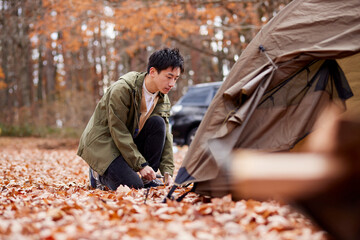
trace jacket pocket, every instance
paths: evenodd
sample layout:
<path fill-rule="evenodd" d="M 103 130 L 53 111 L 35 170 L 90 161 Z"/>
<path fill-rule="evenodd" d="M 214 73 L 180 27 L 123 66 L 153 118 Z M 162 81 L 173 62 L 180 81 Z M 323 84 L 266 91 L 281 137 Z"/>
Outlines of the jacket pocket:
<path fill-rule="evenodd" d="M 95 141 L 101 137 L 107 134 L 107 132 L 103 126 L 99 125 L 95 125 L 89 132 L 87 135 L 85 143 L 86 146 L 89 146 Z"/>

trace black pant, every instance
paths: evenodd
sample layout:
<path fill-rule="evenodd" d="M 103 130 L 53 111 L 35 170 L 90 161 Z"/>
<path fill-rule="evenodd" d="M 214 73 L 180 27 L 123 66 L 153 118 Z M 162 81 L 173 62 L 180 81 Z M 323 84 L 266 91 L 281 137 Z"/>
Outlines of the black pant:
<path fill-rule="evenodd" d="M 161 117 L 157 116 L 153 116 L 148 119 L 140 133 L 134 139 L 135 144 L 137 145 L 138 149 L 155 172 L 157 172 L 159 167 L 162 154 L 165 142 L 166 130 L 165 122 Z M 111 190 L 115 190 L 121 185 L 126 185 L 133 188 L 144 188 L 143 183 L 138 175 L 127 163 L 124 159 L 122 155 L 121 155 L 114 159 L 105 172 L 104 175 L 100 176 L 100 182 L 105 185 Z"/>

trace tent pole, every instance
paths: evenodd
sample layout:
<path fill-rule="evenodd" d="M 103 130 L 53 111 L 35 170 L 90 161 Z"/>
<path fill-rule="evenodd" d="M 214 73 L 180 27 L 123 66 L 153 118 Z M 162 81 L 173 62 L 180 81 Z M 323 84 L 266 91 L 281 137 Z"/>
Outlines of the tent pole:
<path fill-rule="evenodd" d="M 174 184 L 165 198 L 164 197 L 163 203 L 166 203 L 166 199 L 174 200 L 174 197 L 172 195 L 175 190 L 176 190 L 177 186 L 175 185 Z"/>

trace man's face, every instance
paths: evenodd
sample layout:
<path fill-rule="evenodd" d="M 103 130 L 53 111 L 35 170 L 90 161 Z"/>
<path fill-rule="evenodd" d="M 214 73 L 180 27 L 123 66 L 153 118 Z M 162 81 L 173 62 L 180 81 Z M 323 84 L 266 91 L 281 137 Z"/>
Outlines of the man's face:
<path fill-rule="evenodd" d="M 170 67 L 166 69 L 165 69 L 158 73 L 156 69 L 151 67 L 150 71 L 150 75 L 151 73 L 154 78 L 155 82 L 157 88 L 161 93 L 166 94 L 173 88 L 180 75 L 181 71 L 179 67 L 175 68 Z"/>

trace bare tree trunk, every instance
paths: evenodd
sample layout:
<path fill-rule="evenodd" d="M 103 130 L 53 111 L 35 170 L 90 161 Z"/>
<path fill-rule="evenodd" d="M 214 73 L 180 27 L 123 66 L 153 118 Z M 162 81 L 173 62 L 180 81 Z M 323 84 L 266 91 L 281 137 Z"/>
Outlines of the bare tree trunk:
<path fill-rule="evenodd" d="M 47 63 L 46 72 L 46 98 L 48 103 L 53 102 L 55 99 L 55 94 L 56 74 L 57 69 L 56 65 L 54 63 L 54 57 L 51 49 L 48 49 L 46 52 L 46 59 Z"/>
<path fill-rule="evenodd" d="M 32 80 L 29 76 L 29 65 L 31 57 L 30 43 L 29 39 L 28 30 L 28 24 L 25 16 L 24 15 L 24 11 L 28 8 L 26 0 L 25 2 L 20 2 L 18 9 L 17 8 L 18 14 L 17 34 L 16 38 L 19 40 L 18 45 L 20 55 L 18 60 L 16 61 L 20 62 L 20 78 L 22 93 L 23 104 L 21 105 L 27 106 L 31 106 L 32 90 Z"/>
<path fill-rule="evenodd" d="M 2 1 L 1 13 L 0 18 L 1 36 L 1 40 L 0 38 L 1 44 L 2 58 L 1 65 L 4 75 L 4 81 L 6 85 L 6 87 L 1 93 L 1 98 L 4 101 L 0 101 L 0 107 L 3 109 L 7 109 L 8 111 L 11 107 L 11 103 L 9 91 L 10 89 L 10 84 L 8 76 L 8 54 L 9 56 L 8 47 L 9 47 L 7 39 L 8 39 L 6 32 L 7 19 L 5 17 L 5 1 Z M 2 111 L 2 114 L 4 114 L 4 111 Z"/>
<path fill-rule="evenodd" d="M 38 66 L 38 78 L 37 95 L 37 99 L 41 107 L 42 104 L 43 96 L 43 75 L 44 67 L 42 57 L 43 59 L 42 52 L 42 40 L 38 48 L 39 53 Z"/>
<path fill-rule="evenodd" d="M 72 96 L 73 93 L 73 78 L 72 80 L 73 73 L 72 66 L 71 61 L 72 63 L 71 57 L 68 57 L 69 53 L 68 55 L 64 47 L 62 47 L 62 53 L 64 60 L 65 79 L 66 89 L 68 92 L 69 90 Z"/>
<path fill-rule="evenodd" d="M 82 92 L 84 90 L 83 87 L 82 82 L 81 75 L 78 70 L 77 68 L 78 60 L 78 53 L 71 52 L 71 56 L 73 67 L 72 66 L 73 71 L 73 75 L 75 78 L 76 93 L 77 92 Z"/>

